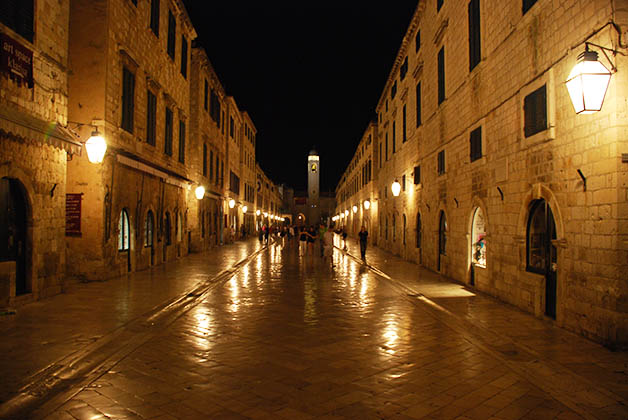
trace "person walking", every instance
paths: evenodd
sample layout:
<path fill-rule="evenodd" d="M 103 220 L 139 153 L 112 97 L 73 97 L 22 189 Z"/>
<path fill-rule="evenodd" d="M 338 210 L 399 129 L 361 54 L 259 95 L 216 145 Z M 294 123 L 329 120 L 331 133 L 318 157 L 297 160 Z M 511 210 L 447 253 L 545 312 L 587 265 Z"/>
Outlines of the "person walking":
<path fill-rule="evenodd" d="M 323 256 L 325 260 L 329 256 L 331 267 L 334 268 L 333 257 L 333 238 L 334 233 L 333 233 L 332 229 L 326 229 L 321 239 L 321 243 L 323 244 Z"/>
<path fill-rule="evenodd" d="M 319 226 L 318 237 L 319 237 L 320 253 L 321 258 L 324 257 L 324 245 L 325 247 L 324 240 L 324 236 L 327 231 L 327 229 L 323 223 L 321 222 Z"/>
<path fill-rule="evenodd" d="M 347 232 L 345 227 L 343 227 L 342 230 L 341 237 L 342 235 L 343 245 L 343 250 L 346 251 L 347 251 L 346 239 L 347 237 Z"/>
<path fill-rule="evenodd" d="M 362 225 L 361 228 L 360 232 L 358 233 L 360 249 L 361 257 L 363 261 L 365 261 L 365 257 L 367 245 L 368 233 L 364 225 Z"/>

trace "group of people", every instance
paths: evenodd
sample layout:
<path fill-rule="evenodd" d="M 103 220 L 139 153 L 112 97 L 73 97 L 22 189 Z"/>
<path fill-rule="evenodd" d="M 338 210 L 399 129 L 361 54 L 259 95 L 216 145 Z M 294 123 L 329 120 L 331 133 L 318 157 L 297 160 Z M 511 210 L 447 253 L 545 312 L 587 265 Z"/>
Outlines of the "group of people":
<path fill-rule="evenodd" d="M 317 229 L 314 225 L 306 226 L 270 226 L 264 225 L 260 231 L 259 238 L 260 242 L 268 242 L 270 235 L 278 235 L 282 241 L 288 240 L 290 242 L 294 237 L 299 242 L 299 255 L 315 255 L 317 247 L 322 258 L 329 258 L 330 262 L 333 268 L 333 262 L 332 253 L 333 249 L 334 233 L 338 235 L 342 240 L 343 250 L 347 250 L 346 240 L 347 234 L 345 227 L 339 227 L 335 229 L 328 228 L 322 222 Z M 358 234 L 358 240 L 360 247 L 361 257 L 365 262 L 368 239 L 368 232 L 363 224 Z M 319 246 L 314 245 L 318 242 Z"/>

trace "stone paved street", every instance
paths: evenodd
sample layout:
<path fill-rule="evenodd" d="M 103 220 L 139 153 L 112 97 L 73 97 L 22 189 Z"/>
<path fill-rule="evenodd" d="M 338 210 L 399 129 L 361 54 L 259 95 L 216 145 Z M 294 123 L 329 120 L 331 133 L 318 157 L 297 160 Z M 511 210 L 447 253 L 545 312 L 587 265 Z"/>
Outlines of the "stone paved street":
<path fill-rule="evenodd" d="M 349 243 L 349 254 L 334 250 L 334 268 L 316 254 L 301 255 L 295 244 L 275 244 L 261 250 L 254 240 L 191 256 L 171 265 L 97 284 L 80 285 L 64 295 L 21 308 L 15 316 L 2 316 L 0 326 L 5 338 L 0 345 L 2 377 L 0 414 L 53 419 L 310 419 L 628 419 L 628 354 L 611 351 L 495 300 L 473 292 L 373 247 L 367 251 L 367 266 L 354 257 L 360 254 L 354 241 Z"/>

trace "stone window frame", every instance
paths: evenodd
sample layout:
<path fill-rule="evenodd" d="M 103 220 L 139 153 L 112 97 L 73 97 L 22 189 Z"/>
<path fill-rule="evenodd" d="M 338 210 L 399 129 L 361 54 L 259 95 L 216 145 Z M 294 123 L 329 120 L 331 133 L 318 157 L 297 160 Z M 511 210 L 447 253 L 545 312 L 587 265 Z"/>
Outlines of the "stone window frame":
<path fill-rule="evenodd" d="M 556 94 L 554 73 L 553 69 L 549 69 L 544 73 L 540 75 L 535 79 L 520 89 L 518 102 L 520 117 L 519 137 L 521 140 L 521 148 L 526 149 L 541 143 L 556 139 Z M 546 110 L 547 128 L 528 137 L 525 136 L 525 113 L 524 106 L 525 98 L 532 93 L 544 85 L 546 86 Z"/>

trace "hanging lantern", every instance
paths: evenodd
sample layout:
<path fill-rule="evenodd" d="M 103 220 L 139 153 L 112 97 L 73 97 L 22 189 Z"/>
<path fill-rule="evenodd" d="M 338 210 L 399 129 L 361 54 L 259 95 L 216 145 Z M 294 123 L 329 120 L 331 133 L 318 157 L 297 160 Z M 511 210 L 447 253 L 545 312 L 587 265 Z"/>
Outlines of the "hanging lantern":
<path fill-rule="evenodd" d="M 92 132 L 91 136 L 85 144 L 85 148 L 87 153 L 88 159 L 91 163 L 100 163 L 103 161 L 105 153 L 107 149 L 107 145 L 105 139 L 99 132 L 97 128 Z"/>
<path fill-rule="evenodd" d="M 401 191 L 401 186 L 397 179 L 392 183 L 391 188 L 393 196 L 398 197 Z"/>
<path fill-rule="evenodd" d="M 578 56 L 578 61 L 567 78 L 566 84 L 572 103 L 577 114 L 590 114 L 601 110 L 607 89 L 610 81 L 611 73 L 603 64 L 598 61 L 598 53 L 594 51 L 589 51 L 588 43 L 585 51 Z"/>
<path fill-rule="evenodd" d="M 199 185 L 195 190 L 195 195 L 198 200 L 200 200 L 204 198 L 205 192 L 205 188 L 201 185 Z"/>

